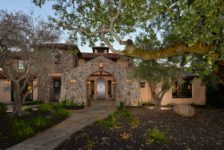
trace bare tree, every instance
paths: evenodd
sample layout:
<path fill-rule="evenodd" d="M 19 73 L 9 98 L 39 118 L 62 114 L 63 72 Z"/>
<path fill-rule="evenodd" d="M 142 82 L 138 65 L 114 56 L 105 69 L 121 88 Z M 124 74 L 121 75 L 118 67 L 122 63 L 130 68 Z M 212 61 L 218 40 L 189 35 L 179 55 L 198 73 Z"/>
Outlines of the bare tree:
<path fill-rule="evenodd" d="M 37 74 L 40 74 L 44 71 L 42 66 L 47 63 L 48 59 L 39 53 L 38 49 L 38 45 L 44 42 L 53 42 L 59 40 L 59 33 L 55 30 L 53 25 L 49 22 L 42 21 L 35 22 L 31 15 L 27 15 L 21 12 L 10 13 L 2 10 L 0 13 L 0 68 L 2 68 L 3 72 L 9 80 L 11 80 L 14 92 L 13 114 L 20 115 L 22 114 L 22 105 L 32 89 L 36 87 L 39 84 L 30 87 L 31 89 L 27 89 L 29 82 L 38 77 L 41 77 Z M 40 59 L 45 59 L 44 61 Z"/>

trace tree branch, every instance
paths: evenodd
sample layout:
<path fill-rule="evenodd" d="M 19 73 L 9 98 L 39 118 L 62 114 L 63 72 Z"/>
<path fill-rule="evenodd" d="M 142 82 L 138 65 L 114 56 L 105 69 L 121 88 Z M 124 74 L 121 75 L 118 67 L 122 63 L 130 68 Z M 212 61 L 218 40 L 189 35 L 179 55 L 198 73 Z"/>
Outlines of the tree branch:
<path fill-rule="evenodd" d="M 112 50 L 112 52 L 120 54 L 121 53 L 124 55 L 131 57 L 139 58 L 145 60 L 153 60 L 161 58 L 165 58 L 178 55 L 185 53 L 192 53 L 205 54 L 209 52 L 209 50 L 215 47 L 212 45 L 205 45 L 201 43 L 196 43 L 195 45 L 191 46 L 191 47 L 184 44 L 177 44 L 173 46 L 167 48 L 163 48 L 156 50 L 144 50 L 139 48 L 135 48 L 135 50 L 133 51 L 128 50 L 130 49 L 126 49 L 122 51 L 117 52 L 119 51 Z"/>

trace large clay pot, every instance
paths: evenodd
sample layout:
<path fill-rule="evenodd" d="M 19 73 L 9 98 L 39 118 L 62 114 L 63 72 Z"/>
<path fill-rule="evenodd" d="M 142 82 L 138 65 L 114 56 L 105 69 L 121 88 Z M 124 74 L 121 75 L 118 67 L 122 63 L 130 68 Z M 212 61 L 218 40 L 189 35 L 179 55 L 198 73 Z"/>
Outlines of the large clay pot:
<path fill-rule="evenodd" d="M 193 117 L 195 114 L 195 109 L 191 106 L 187 104 L 178 104 L 177 106 L 176 104 L 173 108 L 174 112 L 179 115 L 187 117 Z"/>

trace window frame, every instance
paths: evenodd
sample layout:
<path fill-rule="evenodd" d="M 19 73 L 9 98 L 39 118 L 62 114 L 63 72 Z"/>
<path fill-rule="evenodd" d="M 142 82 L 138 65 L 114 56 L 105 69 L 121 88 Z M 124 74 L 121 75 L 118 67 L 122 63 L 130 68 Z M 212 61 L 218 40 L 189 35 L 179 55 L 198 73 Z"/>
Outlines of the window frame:
<path fill-rule="evenodd" d="M 140 89 L 141 88 L 145 88 L 145 84 L 147 83 L 144 82 L 139 82 Z"/>
<path fill-rule="evenodd" d="M 20 70 L 24 70 L 24 60 L 18 60 L 18 69 Z"/>
<path fill-rule="evenodd" d="M 192 83 L 192 79 L 183 79 L 185 80 L 181 83 L 176 82 L 178 81 L 175 82 L 172 88 L 172 98 L 176 99 L 177 98 L 192 98 L 192 92 L 193 94 L 192 90 L 193 91 L 192 85 L 191 81 Z"/>

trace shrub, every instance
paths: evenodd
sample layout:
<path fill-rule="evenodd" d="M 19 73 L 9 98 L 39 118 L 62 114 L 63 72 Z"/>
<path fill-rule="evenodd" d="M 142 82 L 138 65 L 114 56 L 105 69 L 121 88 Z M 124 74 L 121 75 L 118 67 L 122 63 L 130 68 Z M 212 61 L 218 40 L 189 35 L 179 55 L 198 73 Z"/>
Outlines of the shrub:
<path fill-rule="evenodd" d="M 25 111 L 32 112 L 32 108 L 30 107 L 28 107 L 23 110 Z"/>
<path fill-rule="evenodd" d="M 43 102 L 39 100 L 36 100 L 32 101 L 26 102 L 22 105 L 28 105 L 26 106 L 31 105 L 36 105 L 43 104 Z"/>
<path fill-rule="evenodd" d="M 124 119 L 128 119 L 131 115 L 129 111 L 126 107 L 123 107 L 123 108 L 117 111 L 116 114 L 116 115 L 126 118 Z"/>
<path fill-rule="evenodd" d="M 125 102 L 120 101 L 119 108 L 120 109 L 124 108 L 125 106 Z"/>
<path fill-rule="evenodd" d="M 66 108 L 69 109 L 83 109 L 84 107 L 84 103 L 83 102 L 81 103 L 73 102 L 75 101 L 63 100 L 65 101 L 61 101 L 60 104 L 61 105 Z"/>
<path fill-rule="evenodd" d="M 85 143 L 86 144 L 85 149 L 90 150 L 92 150 L 94 148 L 95 144 L 94 140 L 90 137 L 90 135 L 86 133 L 83 133 L 79 136 L 83 137 L 81 138 L 84 139 Z"/>
<path fill-rule="evenodd" d="M 128 121 L 129 125 L 133 128 L 138 127 L 140 123 L 140 121 L 138 117 L 136 116 L 131 116 Z"/>
<path fill-rule="evenodd" d="M 7 107 L 4 103 L 0 103 L 0 116 L 4 115 L 5 113 L 6 115 Z"/>
<path fill-rule="evenodd" d="M 113 128 L 117 127 L 117 120 L 114 115 L 115 114 L 111 114 L 107 119 L 98 121 L 98 124 L 103 127 L 108 128 Z"/>
<path fill-rule="evenodd" d="M 116 112 L 116 116 L 118 117 L 122 117 L 122 120 L 125 120 L 128 124 L 129 126 L 133 127 L 137 127 L 140 123 L 140 121 L 138 117 L 131 114 L 127 108 L 125 107 Z"/>
<path fill-rule="evenodd" d="M 31 120 L 32 127 L 33 126 L 36 130 L 41 129 L 49 125 L 50 124 L 50 120 L 43 116 L 38 116 L 34 118 Z"/>
<path fill-rule="evenodd" d="M 154 106 L 155 104 L 149 102 L 146 102 L 142 103 L 142 106 Z"/>
<path fill-rule="evenodd" d="M 34 131 L 29 122 L 24 120 L 14 119 L 12 121 L 12 132 L 13 136 L 14 136 L 18 139 L 25 139 L 29 137 L 34 134 Z"/>
<path fill-rule="evenodd" d="M 40 111 L 52 111 L 53 107 L 53 105 L 48 103 L 49 104 L 40 104 L 38 108 L 39 108 Z"/>
<path fill-rule="evenodd" d="M 69 112 L 60 105 L 57 105 L 53 107 L 54 113 L 54 117 L 63 118 L 67 118 L 69 116 Z"/>
<path fill-rule="evenodd" d="M 153 128 L 150 132 L 150 130 L 147 131 L 145 135 L 146 139 L 146 144 L 150 144 L 154 142 L 158 143 L 162 143 L 167 141 L 166 135 L 165 133 L 158 130 L 157 128 Z"/>

